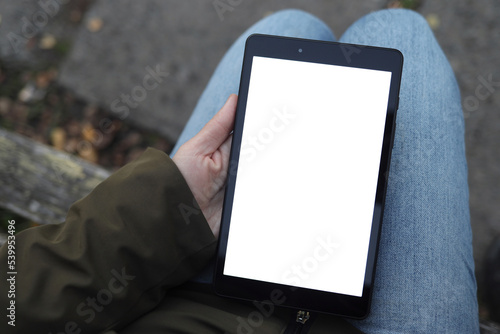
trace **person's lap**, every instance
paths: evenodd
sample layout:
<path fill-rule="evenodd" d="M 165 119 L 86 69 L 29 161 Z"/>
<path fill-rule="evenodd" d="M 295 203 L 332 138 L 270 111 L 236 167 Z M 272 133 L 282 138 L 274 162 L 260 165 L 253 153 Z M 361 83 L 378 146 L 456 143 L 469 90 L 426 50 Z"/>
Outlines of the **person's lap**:
<path fill-rule="evenodd" d="M 478 332 L 477 303 L 469 217 L 467 175 L 464 146 L 464 129 L 459 90 L 451 68 L 424 19 L 414 12 L 403 10 L 386 10 L 370 14 L 353 24 L 338 41 L 357 44 L 390 47 L 400 50 L 405 56 L 396 131 L 375 282 L 371 313 L 367 319 L 352 323 L 367 333 L 432 332 Z M 233 45 L 223 58 L 201 97 L 172 154 L 173 155 L 180 145 L 196 134 L 220 108 L 230 94 L 238 92 L 244 41 L 253 32 L 334 41 L 335 37 L 326 25 L 314 17 L 301 11 L 286 10 L 265 18 L 246 31 Z M 207 281 L 210 277 L 200 278 Z"/>

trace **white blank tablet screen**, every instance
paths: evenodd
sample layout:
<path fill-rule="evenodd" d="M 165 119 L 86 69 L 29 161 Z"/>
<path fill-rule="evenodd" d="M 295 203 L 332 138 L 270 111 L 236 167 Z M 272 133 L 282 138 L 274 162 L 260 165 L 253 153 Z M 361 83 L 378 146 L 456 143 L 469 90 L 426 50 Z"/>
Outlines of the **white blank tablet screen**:
<path fill-rule="evenodd" d="M 226 275 L 357 296 L 362 294 L 388 100 L 391 76 L 390 72 L 261 57 L 254 57 L 253 61 L 234 198 L 224 271 Z"/>

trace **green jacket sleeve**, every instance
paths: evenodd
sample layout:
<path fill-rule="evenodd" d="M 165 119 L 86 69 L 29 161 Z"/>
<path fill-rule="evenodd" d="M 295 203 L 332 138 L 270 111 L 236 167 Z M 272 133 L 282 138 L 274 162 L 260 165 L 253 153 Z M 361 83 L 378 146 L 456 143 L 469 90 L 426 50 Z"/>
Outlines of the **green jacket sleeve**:
<path fill-rule="evenodd" d="M 0 323 L 0 333 L 98 333 L 112 328 L 119 329 L 151 310 L 159 303 L 168 290 L 188 280 L 203 268 L 214 254 L 216 241 L 188 186 L 175 165 L 165 153 L 149 148 L 140 158 L 119 170 L 102 183 L 88 196 L 74 204 L 70 209 L 65 223 L 34 228 L 19 233 L 16 237 L 15 327 L 9 324 L 5 315 Z M 7 250 L 5 246 L 0 249 L 0 264 L 1 308 L 5 311 L 11 301 L 7 297 Z"/>

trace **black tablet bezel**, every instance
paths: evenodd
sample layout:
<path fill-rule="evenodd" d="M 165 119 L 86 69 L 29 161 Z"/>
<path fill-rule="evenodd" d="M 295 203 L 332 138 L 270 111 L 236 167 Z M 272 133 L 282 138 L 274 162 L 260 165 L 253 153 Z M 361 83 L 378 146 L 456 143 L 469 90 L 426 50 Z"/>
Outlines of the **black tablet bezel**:
<path fill-rule="evenodd" d="M 395 126 L 395 122 L 399 99 L 399 91 L 402 71 L 403 57 L 400 51 L 393 49 L 284 37 L 255 34 L 247 39 L 244 56 L 230 159 L 230 163 L 223 207 L 214 278 L 214 289 L 217 294 L 224 296 L 249 300 L 269 302 L 283 306 L 355 318 L 365 318 L 369 311 L 383 213 Z M 253 56 L 266 57 L 377 70 L 388 71 L 392 73 L 378 179 L 363 291 L 362 296 L 358 297 L 308 289 L 229 276 L 223 274 L 233 199 L 235 188 L 238 163 L 242 141 L 242 134 Z"/>

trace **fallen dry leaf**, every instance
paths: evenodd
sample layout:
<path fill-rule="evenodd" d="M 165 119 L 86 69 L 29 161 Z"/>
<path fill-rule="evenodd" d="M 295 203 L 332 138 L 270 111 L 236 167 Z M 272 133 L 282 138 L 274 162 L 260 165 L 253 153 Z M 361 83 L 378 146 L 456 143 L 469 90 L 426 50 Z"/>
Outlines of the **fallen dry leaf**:
<path fill-rule="evenodd" d="M 51 135 L 51 140 L 52 144 L 56 149 L 60 150 L 64 150 L 66 142 L 66 134 L 65 130 L 59 127 L 57 127 L 52 130 Z"/>
<path fill-rule="evenodd" d="M 89 19 L 86 26 L 89 31 L 92 32 L 97 32 L 102 29 L 103 24 L 103 20 L 100 18 L 93 18 Z"/>
<path fill-rule="evenodd" d="M 427 21 L 429 25 L 433 30 L 437 29 L 440 25 L 440 19 L 438 15 L 436 14 L 428 14 L 426 18 Z"/>
<path fill-rule="evenodd" d="M 41 39 L 39 43 L 39 48 L 41 49 L 48 50 L 54 48 L 54 47 L 57 43 L 57 41 L 55 37 L 53 35 L 49 34 L 45 34 Z"/>
<path fill-rule="evenodd" d="M 93 143 L 96 139 L 97 136 L 96 131 L 93 126 L 89 123 L 87 123 L 83 125 L 82 129 L 82 133 L 83 139 L 91 143 Z"/>
<path fill-rule="evenodd" d="M 388 5 L 387 7 L 390 8 L 403 8 L 403 6 L 401 2 L 399 1 L 391 1 Z"/>
<path fill-rule="evenodd" d="M 85 141 L 81 141 L 78 145 L 78 150 L 79 156 L 88 161 L 95 163 L 97 163 L 98 159 L 98 155 L 96 150 L 94 148 L 90 143 Z"/>
<path fill-rule="evenodd" d="M 18 99 L 21 101 L 26 103 L 35 102 L 39 101 L 43 99 L 46 93 L 45 89 L 39 89 L 35 83 L 30 81 L 19 91 L 18 95 Z"/>
<path fill-rule="evenodd" d="M 38 89 L 46 89 L 52 81 L 53 80 L 53 76 L 51 72 L 49 71 L 43 71 L 45 72 L 40 72 L 36 77 L 36 85 Z"/>

